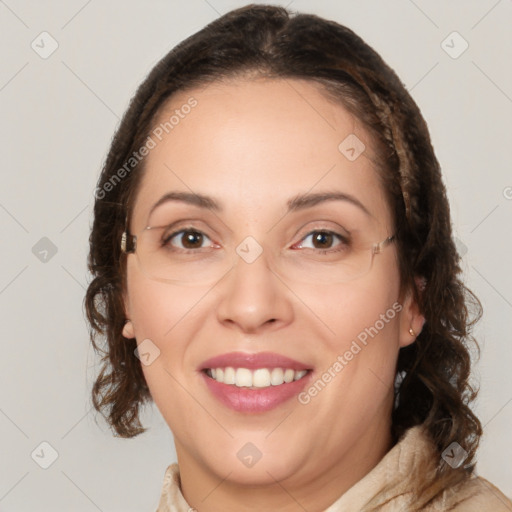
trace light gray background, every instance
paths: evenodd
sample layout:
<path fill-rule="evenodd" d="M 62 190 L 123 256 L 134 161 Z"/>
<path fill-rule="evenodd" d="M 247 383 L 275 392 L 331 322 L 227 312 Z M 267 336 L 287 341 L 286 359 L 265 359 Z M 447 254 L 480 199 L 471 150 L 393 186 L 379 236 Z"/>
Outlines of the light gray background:
<path fill-rule="evenodd" d="M 227 11 L 246 4 L 240 1 L 214 0 L 163 1 L 89 0 L 56 1 L 0 0 L 0 31 L 2 63 L 0 71 L 1 154 L 0 225 L 1 229 L 0 306 L 2 337 L 0 404 L 0 511 L 155 511 L 165 469 L 175 458 L 171 434 L 156 407 L 146 409 L 143 419 L 150 432 L 132 440 L 115 439 L 103 422 L 94 420 L 89 394 L 97 363 L 89 344 L 82 303 L 87 282 L 86 255 L 95 184 L 111 138 L 133 92 L 152 66 L 175 44 Z M 278 4 L 331 18 L 353 29 L 380 53 L 396 71 L 420 107 L 428 123 L 449 192 L 454 228 L 463 253 L 466 280 L 484 304 L 485 314 L 476 331 L 482 346 L 482 358 L 473 372 L 482 385 L 476 411 L 486 428 L 476 470 L 512 497 L 512 439 L 511 330 L 512 307 L 511 242 L 512 185 L 510 147 L 512 140 L 512 0 L 478 0 L 316 1 L 287 0 Z M 49 32 L 60 46 L 45 60 L 30 47 L 43 30 Z M 455 30 L 469 43 L 469 48 L 455 60 L 440 45 Z M 44 470 L 30 456 L 36 448 L 41 463 L 51 452 L 37 447 L 45 440 L 58 452 L 58 459 Z M 43 262 L 39 241 L 46 236 L 58 249 Z M 451 38 L 446 42 L 457 52 L 463 41 Z"/>

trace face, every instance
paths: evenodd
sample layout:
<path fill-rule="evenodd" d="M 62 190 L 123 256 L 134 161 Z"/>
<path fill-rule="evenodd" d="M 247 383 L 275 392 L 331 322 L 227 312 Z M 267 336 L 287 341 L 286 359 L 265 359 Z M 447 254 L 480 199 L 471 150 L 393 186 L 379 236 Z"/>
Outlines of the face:
<path fill-rule="evenodd" d="M 130 229 L 140 240 L 165 239 L 169 270 L 175 263 L 180 270 L 170 282 L 155 279 L 134 253 L 127 256 L 126 335 L 144 343 L 150 364 L 141 365 L 153 398 L 174 435 L 180 470 L 212 475 L 239 484 L 271 482 L 284 479 L 300 487 L 327 473 L 340 474 L 351 464 L 359 467 L 362 454 L 381 457 L 388 448 L 396 361 L 399 349 L 415 340 L 408 330 L 421 331 L 422 321 L 409 297 L 399 298 L 399 275 L 394 242 L 374 257 L 370 271 L 349 281 L 330 276 L 351 275 L 356 249 L 368 242 L 380 242 L 393 234 L 390 210 L 372 162 L 372 143 L 359 123 L 342 105 L 329 102 L 312 82 L 297 80 L 258 80 L 216 84 L 176 94 L 158 121 L 166 121 L 177 108 L 181 118 L 165 136 L 153 137 L 156 144 L 147 157 L 145 172 L 136 197 Z M 176 193 L 204 195 L 212 201 L 204 206 Z M 169 230 L 144 230 L 146 226 L 171 225 Z M 340 194 L 339 198 L 320 198 L 323 193 Z M 344 246 L 348 233 L 353 246 Z M 296 200 L 303 195 L 317 200 Z M 181 106 L 198 102 L 190 109 Z"/>

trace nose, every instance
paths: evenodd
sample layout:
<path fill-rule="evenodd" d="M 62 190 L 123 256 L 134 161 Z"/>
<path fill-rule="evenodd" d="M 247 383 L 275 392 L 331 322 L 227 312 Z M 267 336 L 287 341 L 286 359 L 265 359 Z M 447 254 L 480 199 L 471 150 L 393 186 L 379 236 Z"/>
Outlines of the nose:
<path fill-rule="evenodd" d="M 223 279 L 220 287 L 216 287 L 220 297 L 217 309 L 217 315 L 218 321 L 231 328 L 236 328 L 245 333 L 254 333 L 262 331 L 278 329 L 292 322 L 294 312 L 290 298 L 291 293 L 275 273 L 271 270 L 264 251 L 255 261 L 249 263 L 240 257 L 236 258 L 233 267 Z"/>

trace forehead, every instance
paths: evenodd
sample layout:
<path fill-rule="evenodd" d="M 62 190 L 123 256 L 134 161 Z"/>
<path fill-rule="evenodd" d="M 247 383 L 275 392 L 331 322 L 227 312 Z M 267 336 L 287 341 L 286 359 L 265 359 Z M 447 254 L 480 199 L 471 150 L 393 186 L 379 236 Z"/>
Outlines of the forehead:
<path fill-rule="evenodd" d="M 146 158 L 144 175 L 136 199 L 134 216 L 139 224 L 155 202 L 168 191 L 196 192 L 218 198 L 220 203 L 239 212 L 251 213 L 262 212 L 261 206 L 282 208 L 291 197 L 308 192 L 336 190 L 356 196 L 375 216 L 387 222 L 388 210 L 381 184 L 372 163 L 375 158 L 371 142 L 361 123 L 340 104 L 329 101 L 316 84 L 306 80 L 286 79 L 258 79 L 224 82 L 179 92 L 170 99 L 160 113 L 150 135 L 155 144 Z M 355 153 L 346 152 L 358 139 L 366 148 L 355 160 L 347 157 Z"/>

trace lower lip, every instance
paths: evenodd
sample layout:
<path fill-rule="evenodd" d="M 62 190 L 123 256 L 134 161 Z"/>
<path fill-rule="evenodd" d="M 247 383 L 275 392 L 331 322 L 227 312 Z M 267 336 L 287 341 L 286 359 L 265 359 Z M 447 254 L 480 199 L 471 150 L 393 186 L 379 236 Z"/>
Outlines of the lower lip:
<path fill-rule="evenodd" d="M 259 389 L 253 389 L 220 383 L 208 376 L 202 371 L 203 377 L 209 389 L 218 400 L 230 408 L 238 412 L 257 413 L 268 411 L 277 407 L 288 400 L 299 394 L 304 388 L 310 379 L 311 371 L 302 378 L 296 381 L 276 386 L 271 386 Z"/>

